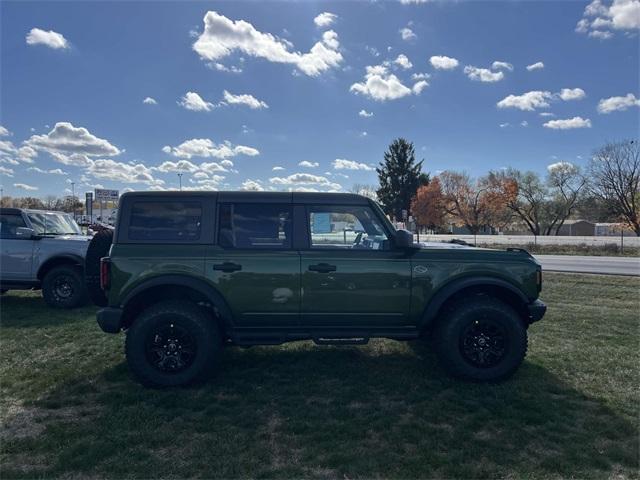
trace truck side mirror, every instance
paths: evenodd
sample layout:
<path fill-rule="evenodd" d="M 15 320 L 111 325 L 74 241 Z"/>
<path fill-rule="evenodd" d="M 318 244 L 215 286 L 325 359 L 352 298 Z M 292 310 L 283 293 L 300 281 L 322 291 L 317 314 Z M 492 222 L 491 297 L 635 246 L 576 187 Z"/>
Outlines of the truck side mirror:
<path fill-rule="evenodd" d="M 396 231 L 394 238 L 394 243 L 397 248 L 415 248 L 415 245 L 413 241 L 413 234 L 406 230 L 401 229 Z"/>
<path fill-rule="evenodd" d="M 16 238 L 21 239 L 30 239 L 34 237 L 36 237 L 35 231 L 31 228 L 23 227 L 17 227 L 15 233 Z"/>

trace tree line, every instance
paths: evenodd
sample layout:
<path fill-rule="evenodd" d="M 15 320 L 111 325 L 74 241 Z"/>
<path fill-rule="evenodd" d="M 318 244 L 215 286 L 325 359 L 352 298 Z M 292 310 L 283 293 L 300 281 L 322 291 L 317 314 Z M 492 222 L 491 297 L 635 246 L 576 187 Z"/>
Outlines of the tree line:
<path fill-rule="evenodd" d="M 595 150 L 586 168 L 566 162 L 559 162 L 549 166 L 545 175 L 513 168 L 489 171 L 486 175 L 474 178 L 465 172 L 445 171 L 433 177 L 422 171 L 423 161 L 416 161 L 414 144 L 400 137 L 391 143 L 377 169 L 379 188 L 362 185 L 354 185 L 354 192 L 376 197 L 391 218 L 400 221 L 412 216 L 418 227 L 444 233 L 451 224 L 465 227 L 471 233 L 499 231 L 519 223 L 534 235 L 557 235 L 567 220 L 576 216 L 598 222 L 622 223 L 640 237 L 640 150 L 636 139 L 609 143 Z"/>

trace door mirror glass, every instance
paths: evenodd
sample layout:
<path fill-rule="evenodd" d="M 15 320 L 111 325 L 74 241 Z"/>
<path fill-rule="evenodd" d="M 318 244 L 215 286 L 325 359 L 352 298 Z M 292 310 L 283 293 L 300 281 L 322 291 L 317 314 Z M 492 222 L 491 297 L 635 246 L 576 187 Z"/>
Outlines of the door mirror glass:
<path fill-rule="evenodd" d="M 35 237 L 35 232 L 32 228 L 22 227 L 17 227 L 15 233 L 15 238 L 20 239 L 30 239 L 34 237 Z"/>
<path fill-rule="evenodd" d="M 406 230 L 401 230 L 396 231 L 394 238 L 394 243 L 397 248 L 415 248 L 415 245 L 413 241 L 413 234 Z"/>

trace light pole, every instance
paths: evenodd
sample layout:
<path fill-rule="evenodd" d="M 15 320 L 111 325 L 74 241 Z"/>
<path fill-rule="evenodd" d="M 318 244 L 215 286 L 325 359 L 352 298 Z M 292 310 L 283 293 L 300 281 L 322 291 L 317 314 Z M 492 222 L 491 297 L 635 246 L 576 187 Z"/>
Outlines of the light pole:
<path fill-rule="evenodd" d="M 179 189 L 181 192 L 182 188 L 182 177 L 183 173 L 177 173 L 177 174 L 179 178 Z"/>

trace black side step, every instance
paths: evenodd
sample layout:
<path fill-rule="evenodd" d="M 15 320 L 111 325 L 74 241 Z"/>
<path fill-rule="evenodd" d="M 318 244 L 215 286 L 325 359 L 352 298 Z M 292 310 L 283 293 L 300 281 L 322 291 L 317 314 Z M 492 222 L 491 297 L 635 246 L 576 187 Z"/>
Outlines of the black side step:
<path fill-rule="evenodd" d="M 369 337 L 338 337 L 334 338 L 328 337 L 314 337 L 313 340 L 315 344 L 320 345 L 361 345 L 369 343 Z"/>

